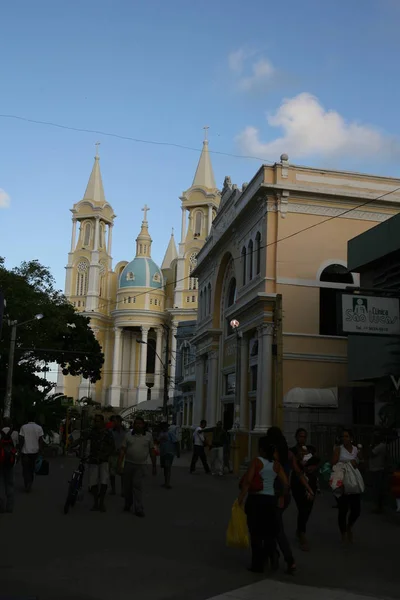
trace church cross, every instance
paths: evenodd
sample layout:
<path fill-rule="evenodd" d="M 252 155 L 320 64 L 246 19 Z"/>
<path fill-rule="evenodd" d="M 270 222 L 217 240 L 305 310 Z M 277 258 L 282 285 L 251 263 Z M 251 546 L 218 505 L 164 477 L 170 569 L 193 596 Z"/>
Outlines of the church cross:
<path fill-rule="evenodd" d="M 145 205 L 142 209 L 142 210 L 144 213 L 144 221 L 147 221 L 147 213 L 150 209 L 147 205 L 146 203 Z"/>
<path fill-rule="evenodd" d="M 99 157 L 99 150 L 100 142 L 96 142 L 95 144 L 96 148 L 96 157 Z"/>
<path fill-rule="evenodd" d="M 205 133 L 204 134 L 204 141 L 207 141 L 208 139 L 208 132 L 209 126 L 204 126 L 203 128 Z"/>

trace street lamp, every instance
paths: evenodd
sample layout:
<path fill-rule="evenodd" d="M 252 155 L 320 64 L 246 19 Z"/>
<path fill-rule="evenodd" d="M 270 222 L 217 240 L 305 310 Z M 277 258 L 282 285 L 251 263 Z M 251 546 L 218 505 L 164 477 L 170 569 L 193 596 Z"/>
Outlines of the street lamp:
<path fill-rule="evenodd" d="M 168 368 L 159 355 L 155 349 L 153 348 L 155 354 L 159 360 L 163 368 L 164 373 L 163 396 L 163 415 L 166 419 L 168 415 L 168 402 L 169 398 L 168 391 Z M 138 339 L 135 341 L 139 344 L 149 345 L 148 342 Z M 169 348 L 168 341 L 168 335 L 167 337 L 166 352 L 166 356 L 168 357 Z"/>
<path fill-rule="evenodd" d="M 6 392 L 4 406 L 3 417 L 10 417 L 11 411 L 13 378 L 14 358 L 15 351 L 16 339 L 17 328 L 43 318 L 44 314 L 38 314 L 33 318 L 20 323 L 16 320 L 8 322 L 11 327 L 11 336 L 9 353 L 8 370 L 7 375 Z"/>

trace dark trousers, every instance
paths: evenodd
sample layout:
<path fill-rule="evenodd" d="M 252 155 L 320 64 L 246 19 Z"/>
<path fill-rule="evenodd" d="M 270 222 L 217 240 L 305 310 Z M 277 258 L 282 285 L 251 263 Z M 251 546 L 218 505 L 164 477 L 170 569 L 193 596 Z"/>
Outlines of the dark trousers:
<path fill-rule="evenodd" d="M 313 508 L 314 502 L 308 499 L 305 492 L 305 489 L 302 485 L 301 488 L 293 487 L 292 490 L 292 494 L 296 504 L 298 510 L 297 525 L 297 534 L 306 534 L 307 524 L 311 514 Z"/>
<path fill-rule="evenodd" d="M 130 509 L 134 504 L 134 511 L 137 513 L 143 513 L 144 509 L 143 502 L 143 485 L 147 470 L 146 465 L 138 465 L 125 461 L 122 481 L 125 501 L 125 508 Z"/>
<path fill-rule="evenodd" d="M 372 486 L 373 498 L 374 503 L 377 510 L 382 510 L 384 505 L 385 494 L 386 474 L 384 470 L 372 472 L 370 474 Z"/>
<path fill-rule="evenodd" d="M 190 468 L 190 472 L 194 472 L 195 470 L 198 459 L 200 459 L 203 465 L 205 472 L 209 474 L 210 470 L 205 453 L 205 447 L 201 446 L 194 445 L 193 450 L 193 454 L 191 463 Z"/>
<path fill-rule="evenodd" d="M 3 467 L 0 471 L 0 476 L 3 483 L 5 498 L 5 507 L 2 502 L 2 508 L 7 512 L 12 512 L 14 507 L 14 469 L 11 465 L 11 467 Z"/>
<path fill-rule="evenodd" d="M 263 570 L 266 559 L 273 559 L 275 551 L 275 540 L 279 533 L 279 519 L 275 496 L 271 496 L 254 494 L 249 494 L 246 504 L 245 509 L 247 517 L 247 522 L 250 535 L 252 552 L 252 569 L 256 571 L 261 571 Z"/>
<path fill-rule="evenodd" d="M 283 519 L 283 515 L 290 503 L 290 498 L 288 497 L 285 501 L 285 506 L 283 509 L 277 508 L 278 532 L 276 538 L 276 542 L 283 556 L 285 561 L 289 566 L 293 564 L 294 560 L 291 548 L 284 529 Z"/>
<path fill-rule="evenodd" d="M 338 507 L 339 511 L 338 516 L 338 520 L 339 528 L 342 534 L 346 533 L 350 527 L 350 530 L 359 517 L 361 512 L 361 494 L 354 494 L 352 495 L 342 495 L 338 500 Z"/>
<path fill-rule="evenodd" d="M 24 483 L 26 491 L 30 491 L 34 479 L 35 465 L 38 454 L 22 454 L 21 459 L 23 474 Z"/>

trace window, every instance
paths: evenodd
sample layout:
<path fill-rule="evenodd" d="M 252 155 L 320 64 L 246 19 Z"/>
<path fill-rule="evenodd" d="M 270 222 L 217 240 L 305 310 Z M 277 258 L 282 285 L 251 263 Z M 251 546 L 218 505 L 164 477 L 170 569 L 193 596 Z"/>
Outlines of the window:
<path fill-rule="evenodd" d="M 157 272 L 156 272 L 153 277 L 153 281 L 156 282 L 160 282 L 160 274 Z"/>
<path fill-rule="evenodd" d="M 131 303 L 131 297 L 128 297 L 128 303 Z"/>
<path fill-rule="evenodd" d="M 233 395 L 235 394 L 236 384 L 236 377 L 235 373 L 229 373 L 225 378 L 225 395 Z"/>
<path fill-rule="evenodd" d="M 194 296 L 192 296 L 192 302 L 193 304 L 196 300 L 196 297 Z"/>
<path fill-rule="evenodd" d="M 257 275 L 260 274 L 261 268 L 261 236 L 260 232 L 257 232 L 256 237 L 255 261 L 255 271 Z"/>
<path fill-rule="evenodd" d="M 251 239 L 248 245 L 248 252 L 249 270 L 248 268 L 249 274 L 249 280 L 251 281 L 253 278 L 253 257 L 254 259 L 253 252 L 253 242 Z"/>
<path fill-rule="evenodd" d="M 103 222 L 100 222 L 99 229 L 99 248 L 103 248 L 104 246 L 105 229 L 104 224 Z"/>
<path fill-rule="evenodd" d="M 187 296 L 186 298 L 186 302 L 189 303 L 190 301 L 190 296 Z"/>
<path fill-rule="evenodd" d="M 320 335 L 327 335 L 336 336 L 340 334 L 339 330 L 338 313 L 338 305 L 340 301 L 342 290 L 334 287 L 320 287 Z M 354 284 L 353 277 L 343 265 L 333 264 L 324 269 L 320 277 L 321 282 L 352 285 Z"/>
<path fill-rule="evenodd" d="M 194 236 L 198 238 L 201 234 L 202 230 L 203 218 L 203 214 L 201 211 L 197 211 L 195 215 L 195 221 Z"/>
<path fill-rule="evenodd" d="M 131 271 L 130 270 L 127 274 L 126 279 L 129 281 L 133 281 L 135 280 L 135 276 L 133 272 Z"/>
<path fill-rule="evenodd" d="M 150 305 L 154 304 L 153 303 L 153 299 L 151 297 L 150 299 Z"/>
<path fill-rule="evenodd" d="M 211 315 L 211 285 L 209 282 L 208 287 L 208 293 L 207 302 L 208 300 L 207 311 L 208 315 Z"/>
<path fill-rule="evenodd" d="M 141 255 L 143 252 L 143 246 L 141 243 L 139 246 L 139 251 Z"/>
<path fill-rule="evenodd" d="M 77 268 L 77 282 L 76 295 L 81 296 L 86 295 L 88 286 L 88 277 L 89 265 L 86 260 L 83 260 L 78 263 Z"/>
<path fill-rule="evenodd" d="M 197 265 L 197 253 L 192 253 L 189 258 L 189 276 L 190 276 L 192 272 L 193 272 Z M 189 290 L 196 290 L 198 285 L 197 278 L 189 277 Z"/>
<path fill-rule="evenodd" d="M 246 261 L 246 248 L 244 247 L 243 246 L 241 254 L 242 266 L 242 285 L 244 286 L 246 283 L 247 276 Z"/>
<path fill-rule="evenodd" d="M 257 387 L 258 365 L 254 365 L 250 367 L 250 391 L 257 391 Z"/>
<path fill-rule="evenodd" d="M 90 244 L 91 230 L 91 225 L 90 223 L 86 223 L 84 231 L 84 240 L 83 244 L 84 246 L 88 246 Z"/>

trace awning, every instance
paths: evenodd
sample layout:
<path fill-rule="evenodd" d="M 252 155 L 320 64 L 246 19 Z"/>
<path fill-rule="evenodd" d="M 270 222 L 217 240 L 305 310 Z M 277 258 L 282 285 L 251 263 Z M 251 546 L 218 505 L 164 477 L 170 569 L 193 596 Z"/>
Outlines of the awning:
<path fill-rule="evenodd" d="M 125 408 L 120 412 L 121 417 L 124 418 L 139 412 L 154 412 L 163 410 L 163 404 L 162 400 L 155 398 L 150 400 L 142 402 L 136 405 Z M 172 406 L 172 399 L 170 399 L 167 406 Z"/>
<path fill-rule="evenodd" d="M 332 388 L 320 389 L 316 388 L 292 388 L 284 397 L 284 407 L 301 408 L 338 408 L 338 388 Z"/>

